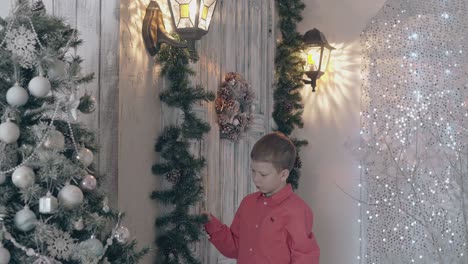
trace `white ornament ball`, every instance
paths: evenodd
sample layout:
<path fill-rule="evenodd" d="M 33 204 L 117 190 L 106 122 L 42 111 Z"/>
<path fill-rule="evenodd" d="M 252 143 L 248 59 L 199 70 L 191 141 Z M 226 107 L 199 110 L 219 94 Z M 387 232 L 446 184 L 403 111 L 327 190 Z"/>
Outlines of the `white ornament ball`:
<path fill-rule="evenodd" d="M 51 85 L 48 79 L 42 76 L 38 76 L 36 77 L 35 77 L 29 82 L 28 87 L 29 90 L 32 95 L 39 98 L 45 97 L 50 91 L 51 89 Z"/>
<path fill-rule="evenodd" d="M 0 246 L 0 264 L 8 264 L 10 260 L 11 257 L 9 251 L 5 248 L 1 246 L 1 243 Z"/>
<path fill-rule="evenodd" d="M 128 242 L 130 238 L 130 232 L 127 228 L 123 226 L 119 226 L 114 232 L 114 237 L 119 243 L 124 244 Z"/>
<path fill-rule="evenodd" d="M 86 148 L 81 148 L 78 152 L 77 156 L 76 158 L 86 167 L 90 166 L 92 163 L 94 159 L 94 155 L 92 151 Z"/>
<path fill-rule="evenodd" d="M 82 204 L 84 197 L 83 193 L 79 187 L 72 185 L 67 185 L 61 189 L 58 195 L 58 199 L 61 204 L 67 209 L 73 209 L 78 207 Z"/>
<path fill-rule="evenodd" d="M 98 239 L 94 238 L 91 238 L 81 243 L 83 247 L 86 251 L 87 251 L 98 257 L 102 256 L 104 253 L 104 247 L 102 243 Z"/>
<path fill-rule="evenodd" d="M 29 167 L 25 166 L 21 166 L 14 171 L 12 175 L 12 181 L 15 186 L 22 189 L 25 189 L 34 185 L 35 179 L 35 174 L 33 170 Z"/>
<path fill-rule="evenodd" d="M 47 138 L 44 143 L 44 147 L 48 148 L 49 149 L 63 150 L 65 147 L 65 138 L 63 134 L 61 132 L 54 129 L 50 131 L 49 130 L 47 137 Z"/>
<path fill-rule="evenodd" d="M 17 141 L 20 135 L 20 130 L 18 126 L 14 123 L 9 120 L 7 120 L 7 121 L 1 124 L 0 125 L 0 141 L 5 142 L 3 143 L 9 144 L 13 143 Z"/>
<path fill-rule="evenodd" d="M 26 104 L 28 100 L 29 96 L 27 92 L 24 88 L 20 87 L 18 83 L 17 83 L 7 91 L 6 95 L 6 99 L 9 105 L 14 106 L 22 106 Z"/>
<path fill-rule="evenodd" d="M 0 185 L 4 183 L 6 180 L 6 175 L 4 173 L 0 173 Z"/>
<path fill-rule="evenodd" d="M 37 221 L 36 215 L 26 206 L 25 208 L 19 211 L 15 214 L 14 221 L 16 228 L 22 231 L 26 232 L 31 230 L 35 228 Z"/>

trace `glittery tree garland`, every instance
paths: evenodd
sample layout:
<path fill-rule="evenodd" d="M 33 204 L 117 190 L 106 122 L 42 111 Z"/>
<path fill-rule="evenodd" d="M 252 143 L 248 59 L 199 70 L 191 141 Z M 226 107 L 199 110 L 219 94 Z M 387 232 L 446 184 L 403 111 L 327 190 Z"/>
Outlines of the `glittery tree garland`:
<path fill-rule="evenodd" d="M 46 256 L 36 252 L 33 248 L 29 248 L 17 242 L 13 237 L 8 231 L 3 223 L 4 219 L 6 215 L 0 212 L 0 238 L 10 242 L 14 246 L 19 249 L 23 251 L 28 257 L 33 257 L 37 260 L 33 263 L 48 263 L 52 264 L 61 262 L 50 256 Z M 122 213 L 119 213 L 118 220 L 115 226 L 110 233 L 109 237 L 106 239 L 106 243 L 100 256 L 96 257 L 92 260 L 86 259 L 86 263 L 91 264 L 98 264 L 102 259 L 104 264 L 109 262 L 105 259 L 103 261 L 103 257 L 107 250 L 113 243 L 113 239 L 115 239 L 119 242 L 124 243 L 129 239 L 129 235 L 128 231 L 125 227 L 121 226 L 121 221 Z M 0 240 L 0 244 L 3 242 Z"/>
<path fill-rule="evenodd" d="M 239 140 L 245 133 L 248 129 L 253 120 L 253 113 L 254 107 L 253 102 L 255 95 L 249 84 L 247 83 L 239 73 L 231 72 L 226 74 L 225 79 L 217 94 L 217 98 L 215 102 L 215 108 L 218 115 L 218 123 L 220 127 L 220 138 L 229 139 L 235 141 Z"/>

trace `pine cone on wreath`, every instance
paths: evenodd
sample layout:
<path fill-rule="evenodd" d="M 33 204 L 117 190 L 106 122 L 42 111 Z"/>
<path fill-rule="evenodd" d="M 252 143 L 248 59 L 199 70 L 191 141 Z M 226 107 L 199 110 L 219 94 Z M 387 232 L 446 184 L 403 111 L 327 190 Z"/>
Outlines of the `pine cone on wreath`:
<path fill-rule="evenodd" d="M 166 179 L 173 184 L 175 184 L 179 182 L 180 181 L 181 173 L 179 170 L 170 170 L 166 175 Z"/>

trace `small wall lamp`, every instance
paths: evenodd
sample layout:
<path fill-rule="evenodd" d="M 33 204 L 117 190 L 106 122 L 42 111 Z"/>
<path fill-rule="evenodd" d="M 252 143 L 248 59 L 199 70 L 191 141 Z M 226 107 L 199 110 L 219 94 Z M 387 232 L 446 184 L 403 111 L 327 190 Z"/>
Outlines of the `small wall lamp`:
<path fill-rule="evenodd" d="M 168 0 L 168 2 L 176 31 L 187 43 L 178 41 L 169 34 L 164 26 L 162 13 L 160 8 L 156 1 L 151 1 L 147 8 L 143 23 L 142 33 L 145 45 L 151 56 L 156 55 L 159 50 L 160 46 L 163 42 L 176 47 L 188 47 L 191 51 L 195 52 L 195 40 L 199 40 L 204 35 L 208 32 L 214 12 L 216 6 L 217 0 Z"/>
<path fill-rule="evenodd" d="M 314 29 L 307 31 L 304 36 L 303 39 L 305 45 L 304 54 L 304 58 L 306 62 L 304 65 L 304 71 L 309 79 L 303 79 L 303 83 L 312 85 L 312 91 L 315 92 L 316 85 L 316 81 L 323 75 L 328 67 L 329 62 L 331 53 L 335 48 L 330 45 L 326 39 L 323 33 L 318 30 L 319 29 L 314 28 Z"/>

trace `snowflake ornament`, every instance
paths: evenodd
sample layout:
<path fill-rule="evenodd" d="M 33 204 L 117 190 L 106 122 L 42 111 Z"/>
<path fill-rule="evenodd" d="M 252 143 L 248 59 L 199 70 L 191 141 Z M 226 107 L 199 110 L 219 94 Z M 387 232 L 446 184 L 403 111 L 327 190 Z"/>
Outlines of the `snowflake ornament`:
<path fill-rule="evenodd" d="M 16 56 L 19 58 L 19 62 L 23 68 L 27 68 L 28 69 L 32 68 L 35 57 L 35 49 L 37 34 L 28 29 L 23 25 L 18 28 L 13 29 L 6 34 L 7 48 L 9 50 Z"/>
<path fill-rule="evenodd" d="M 42 256 L 40 257 L 33 262 L 33 264 L 60 264 L 62 263 L 58 261 L 52 260 L 49 258 Z"/>
<path fill-rule="evenodd" d="M 74 246 L 74 242 L 69 233 L 63 232 L 57 229 L 51 230 L 50 238 L 47 239 L 46 242 L 48 246 L 47 249 L 50 254 L 53 258 L 57 258 L 66 260 L 69 259 L 73 251 Z"/>

